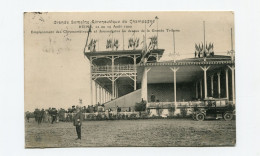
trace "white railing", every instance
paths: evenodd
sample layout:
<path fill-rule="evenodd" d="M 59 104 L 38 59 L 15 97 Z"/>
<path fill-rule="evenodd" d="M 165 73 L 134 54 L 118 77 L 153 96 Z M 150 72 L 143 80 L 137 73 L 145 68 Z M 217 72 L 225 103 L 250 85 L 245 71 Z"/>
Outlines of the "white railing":
<path fill-rule="evenodd" d="M 135 66 L 133 65 L 114 65 L 113 69 L 111 65 L 107 65 L 105 66 L 92 66 L 92 72 L 98 73 L 105 72 L 110 72 L 114 71 L 115 72 L 127 72 L 127 71 L 131 72 L 135 71 Z"/>
<path fill-rule="evenodd" d="M 200 106 L 202 107 L 208 105 L 204 102 L 206 101 L 189 101 L 185 102 L 176 102 L 176 106 L 178 107 L 193 107 L 197 106 L 200 107 Z M 167 108 L 174 107 L 175 105 L 175 103 L 173 102 L 148 102 L 147 107 L 148 108 Z M 227 101 L 224 99 L 222 100 L 216 100 L 215 104 L 219 107 L 228 105 L 229 104 L 235 104 L 231 101 Z"/>
<path fill-rule="evenodd" d="M 149 102 L 147 106 L 149 108 L 167 108 L 174 107 L 175 105 L 175 103 L 173 102 Z M 183 106 L 187 107 L 198 106 L 203 106 L 205 105 L 204 101 L 190 101 L 188 102 L 176 102 L 176 106 L 179 107 L 185 107 Z"/>

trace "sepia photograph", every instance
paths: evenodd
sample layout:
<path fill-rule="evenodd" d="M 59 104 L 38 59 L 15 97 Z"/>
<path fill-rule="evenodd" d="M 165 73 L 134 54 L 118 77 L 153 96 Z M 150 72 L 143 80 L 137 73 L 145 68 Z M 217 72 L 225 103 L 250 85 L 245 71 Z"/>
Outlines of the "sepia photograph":
<path fill-rule="evenodd" d="M 232 147 L 236 146 L 236 107 L 235 28 L 233 11 L 153 11 L 149 12 L 23 12 L 24 36 L 24 135 L 25 148 L 57 148 L 80 147 Z"/>

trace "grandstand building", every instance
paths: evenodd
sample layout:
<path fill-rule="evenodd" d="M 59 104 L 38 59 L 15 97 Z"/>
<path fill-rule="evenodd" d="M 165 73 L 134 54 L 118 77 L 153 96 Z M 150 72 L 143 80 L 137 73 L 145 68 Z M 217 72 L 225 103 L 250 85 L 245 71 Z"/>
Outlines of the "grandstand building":
<path fill-rule="evenodd" d="M 85 52 L 85 56 L 90 60 L 91 81 L 90 86 L 92 95 L 91 96 L 91 105 L 94 105 L 98 103 L 104 104 L 106 109 L 111 108 L 113 111 L 117 106 L 121 107 L 122 111 L 128 111 L 133 110 L 136 102 L 140 102 L 142 100 L 147 101 L 147 107 L 154 108 L 159 106 L 157 105 L 172 107 L 176 108 L 183 105 L 189 105 L 196 101 L 208 98 L 221 98 L 226 99 L 231 103 L 235 104 L 235 65 L 234 56 L 217 55 L 207 56 L 199 58 L 198 57 L 178 60 L 166 61 L 160 61 L 160 59 L 164 53 L 164 49 L 158 49 L 154 48 L 148 53 L 144 53 L 143 50 L 129 50 L 95 51 Z"/>

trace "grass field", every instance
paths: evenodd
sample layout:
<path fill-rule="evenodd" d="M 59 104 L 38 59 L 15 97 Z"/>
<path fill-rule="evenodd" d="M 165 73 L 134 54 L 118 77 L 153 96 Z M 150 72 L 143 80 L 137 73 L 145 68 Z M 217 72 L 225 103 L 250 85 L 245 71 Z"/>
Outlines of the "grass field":
<path fill-rule="evenodd" d="M 125 120 L 103 121 L 84 121 L 82 127 L 82 140 L 75 140 L 77 137 L 75 128 L 72 123 L 61 122 L 53 124 L 47 123 L 43 123 L 39 125 L 31 119 L 30 123 L 25 122 L 25 145 L 27 148 L 38 147 L 92 147 L 117 146 L 190 146 L 234 146 L 236 141 L 236 129 L 235 120 L 230 121 L 218 120 L 194 121 L 190 119 L 159 119 L 137 120 Z"/>

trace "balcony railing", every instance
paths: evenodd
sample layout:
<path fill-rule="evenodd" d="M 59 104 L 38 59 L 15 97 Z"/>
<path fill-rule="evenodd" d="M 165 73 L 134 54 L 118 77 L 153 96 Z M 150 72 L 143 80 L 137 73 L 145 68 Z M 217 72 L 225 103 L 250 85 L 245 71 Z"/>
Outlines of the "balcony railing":
<path fill-rule="evenodd" d="M 180 108 L 183 107 L 204 107 L 208 104 L 204 101 L 190 101 L 186 102 L 176 102 L 176 106 Z M 175 106 L 175 103 L 173 102 L 148 102 L 147 104 L 147 108 L 156 108 L 165 109 L 170 108 Z M 216 102 L 216 106 L 219 107 L 223 107 L 229 104 L 233 104 L 233 102 L 232 101 L 218 100 Z"/>
<path fill-rule="evenodd" d="M 109 72 L 113 72 L 111 71 L 118 72 L 134 72 L 136 68 L 135 67 L 134 65 L 114 65 L 113 69 L 111 65 L 106 65 L 108 66 L 92 66 L 92 72 L 96 73 Z"/>
<path fill-rule="evenodd" d="M 160 109 L 166 108 L 170 108 L 175 106 L 175 105 L 175 103 L 174 102 L 150 102 L 147 104 L 147 108 L 162 108 Z M 177 102 L 176 104 L 177 104 L 176 106 L 178 107 L 194 107 L 195 105 L 200 106 L 205 106 L 205 105 L 204 101 L 192 101 L 188 102 Z"/>

